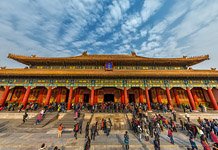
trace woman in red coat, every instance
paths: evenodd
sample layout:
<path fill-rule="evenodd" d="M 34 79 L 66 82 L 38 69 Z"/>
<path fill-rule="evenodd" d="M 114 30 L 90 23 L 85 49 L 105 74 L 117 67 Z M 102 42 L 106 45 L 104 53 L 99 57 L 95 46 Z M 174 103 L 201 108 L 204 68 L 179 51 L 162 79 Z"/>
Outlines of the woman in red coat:
<path fill-rule="evenodd" d="M 211 138 L 213 142 L 218 143 L 218 139 L 214 132 L 213 133 L 213 129 L 210 133 Z"/>
<path fill-rule="evenodd" d="M 211 150 L 209 145 L 206 140 L 201 140 L 201 143 L 204 149 L 205 150 Z"/>

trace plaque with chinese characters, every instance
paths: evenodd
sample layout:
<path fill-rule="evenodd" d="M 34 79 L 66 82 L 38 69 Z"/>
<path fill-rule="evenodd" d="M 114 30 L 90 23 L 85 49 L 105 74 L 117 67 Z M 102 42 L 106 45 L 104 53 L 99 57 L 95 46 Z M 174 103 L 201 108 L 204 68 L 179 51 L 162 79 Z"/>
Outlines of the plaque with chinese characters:
<path fill-rule="evenodd" d="M 106 62 L 105 65 L 105 70 L 109 71 L 113 70 L 113 63 L 111 62 Z"/>

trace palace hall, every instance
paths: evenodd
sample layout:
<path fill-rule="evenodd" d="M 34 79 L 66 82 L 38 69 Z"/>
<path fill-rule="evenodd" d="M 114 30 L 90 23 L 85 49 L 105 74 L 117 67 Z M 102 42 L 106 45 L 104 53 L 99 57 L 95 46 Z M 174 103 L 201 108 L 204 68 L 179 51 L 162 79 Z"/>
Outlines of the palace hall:
<path fill-rule="evenodd" d="M 7 57 L 25 65 L 25 68 L 10 68 L 1 67 L 0 72 L 0 105 L 12 103 L 17 103 L 21 104 L 25 107 L 29 103 L 37 103 L 42 106 L 46 106 L 54 102 L 60 103 L 65 101 L 69 110 L 74 103 L 87 103 L 91 104 L 111 102 L 128 104 L 129 103 L 146 103 L 149 110 L 153 108 L 150 106 L 154 103 L 170 104 L 173 108 L 183 104 L 188 105 L 195 111 L 200 104 L 218 110 L 217 102 L 218 100 L 218 72 L 214 67 L 207 70 L 199 70 L 193 69 L 190 67 L 209 59 L 208 55 L 192 57 L 185 56 L 178 58 L 151 58 L 139 56 L 134 51 L 129 54 L 89 54 L 85 51 L 81 55 L 69 57 L 40 57 L 35 55 L 27 56 L 11 54 Z"/>

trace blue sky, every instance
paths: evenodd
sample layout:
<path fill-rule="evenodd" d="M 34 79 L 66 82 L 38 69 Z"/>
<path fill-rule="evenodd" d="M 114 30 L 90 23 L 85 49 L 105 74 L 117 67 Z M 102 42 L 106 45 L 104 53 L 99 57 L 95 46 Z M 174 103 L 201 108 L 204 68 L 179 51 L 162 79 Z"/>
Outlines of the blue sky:
<path fill-rule="evenodd" d="M 172 57 L 193 56 L 209 54 L 211 59 L 201 64 L 193 67 L 198 68 L 203 68 L 218 67 L 218 0 L 61 0 L 0 0 L 0 66 L 15 67 L 23 66 L 6 58 L 8 53 L 12 53 L 24 55 L 30 55 L 35 54 L 39 56 L 57 57 L 77 55 L 86 50 L 91 54 L 113 54 L 117 53 L 122 54 L 128 54 L 134 50 L 138 55 L 148 57 Z"/>

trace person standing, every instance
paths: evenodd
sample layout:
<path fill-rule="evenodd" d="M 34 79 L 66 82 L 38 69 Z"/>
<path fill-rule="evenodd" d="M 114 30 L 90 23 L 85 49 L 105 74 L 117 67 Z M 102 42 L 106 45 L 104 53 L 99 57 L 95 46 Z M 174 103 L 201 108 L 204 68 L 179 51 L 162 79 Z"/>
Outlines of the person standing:
<path fill-rule="evenodd" d="M 185 116 L 188 122 L 190 123 L 190 115 L 187 113 L 185 113 Z"/>
<path fill-rule="evenodd" d="M 58 138 L 61 138 L 63 130 L 63 127 L 62 122 L 58 127 Z"/>
<path fill-rule="evenodd" d="M 143 130 L 144 132 L 145 141 L 149 141 L 149 132 L 147 128 L 146 128 Z"/>
<path fill-rule="evenodd" d="M 23 122 L 24 124 L 27 120 L 27 116 L 28 117 L 27 111 L 26 110 L 23 116 Z"/>
<path fill-rule="evenodd" d="M 172 144 L 174 144 L 173 133 L 172 129 L 170 128 L 169 127 L 168 133 L 168 137 L 169 137 Z"/>
<path fill-rule="evenodd" d="M 201 143 L 204 149 L 205 150 L 211 150 L 209 145 L 206 140 L 201 140 Z"/>
<path fill-rule="evenodd" d="M 139 141 L 142 141 L 142 127 L 141 129 L 140 125 L 138 125 L 138 129 Z"/>
<path fill-rule="evenodd" d="M 86 126 L 85 133 L 85 137 L 86 139 L 89 135 L 89 123 L 88 121 Z"/>
<path fill-rule="evenodd" d="M 99 135 L 98 130 L 98 121 L 96 121 L 95 126 L 95 135 Z"/>
<path fill-rule="evenodd" d="M 154 138 L 153 145 L 154 143 L 154 149 L 156 150 L 160 150 L 160 144 L 159 139 Z"/>
<path fill-rule="evenodd" d="M 184 130 L 184 123 L 182 119 L 180 118 L 179 118 L 181 129 L 182 130 Z"/>
<path fill-rule="evenodd" d="M 82 134 L 82 127 L 83 121 L 81 119 L 79 122 L 79 133 Z"/>
<path fill-rule="evenodd" d="M 195 142 L 193 137 L 189 137 L 191 138 L 189 139 L 192 149 L 193 150 L 198 150 L 198 148 Z"/>
<path fill-rule="evenodd" d="M 174 109 L 172 112 L 173 117 L 173 121 L 177 122 L 176 115 L 176 111 Z"/>
<path fill-rule="evenodd" d="M 101 122 L 101 130 L 104 130 L 104 119 L 102 119 Z"/>
<path fill-rule="evenodd" d="M 95 140 L 95 127 L 96 126 L 92 125 L 91 130 L 91 140 Z"/>
<path fill-rule="evenodd" d="M 129 138 L 128 131 L 126 131 L 124 135 L 124 140 L 125 150 L 129 150 Z"/>
<path fill-rule="evenodd" d="M 77 140 L 77 134 L 79 130 L 79 124 L 77 122 L 74 126 L 74 136 Z"/>
<path fill-rule="evenodd" d="M 218 143 L 218 139 L 213 130 L 210 132 L 210 134 L 211 140 L 216 143 Z"/>

